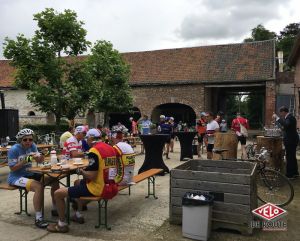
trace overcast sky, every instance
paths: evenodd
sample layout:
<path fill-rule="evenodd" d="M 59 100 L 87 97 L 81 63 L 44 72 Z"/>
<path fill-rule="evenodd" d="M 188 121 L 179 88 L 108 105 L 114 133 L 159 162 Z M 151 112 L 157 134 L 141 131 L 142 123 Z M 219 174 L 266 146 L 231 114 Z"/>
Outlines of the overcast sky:
<path fill-rule="evenodd" d="M 0 0 L 0 40 L 1 44 L 0 53 L 0 59 L 3 59 L 3 42 L 5 37 L 14 38 L 21 32 L 30 39 L 36 29 L 36 24 L 33 20 L 33 14 L 43 11 L 47 6 L 61 12 L 65 9 L 74 10 L 78 15 L 78 19 L 84 21 L 84 28 L 88 31 L 87 39 L 92 42 L 103 39 L 109 41 L 121 52 L 127 52 L 174 48 L 220 44 L 224 44 L 241 42 L 244 38 L 249 37 L 253 28 L 260 24 L 269 30 L 279 33 L 288 23 L 300 22 L 300 0 L 181 0 Z"/>

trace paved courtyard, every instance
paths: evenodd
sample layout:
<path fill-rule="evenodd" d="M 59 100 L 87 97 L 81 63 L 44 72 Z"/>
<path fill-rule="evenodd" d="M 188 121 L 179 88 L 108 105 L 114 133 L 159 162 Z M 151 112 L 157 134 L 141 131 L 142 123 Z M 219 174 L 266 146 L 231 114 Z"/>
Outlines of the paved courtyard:
<path fill-rule="evenodd" d="M 36 228 L 33 223 L 33 217 L 28 217 L 24 215 L 18 216 L 13 213 L 18 210 L 19 200 L 19 195 L 17 190 L 13 191 L 0 190 L 0 241 L 6 241 L 10 240 L 19 241 L 32 241 L 38 240 L 47 241 L 53 240 L 57 241 L 62 240 L 69 241 L 84 240 L 126 240 L 130 241 L 147 240 L 190 240 L 182 237 L 180 225 L 170 225 L 168 221 L 169 213 L 169 175 L 156 177 L 156 192 L 158 197 L 157 201 L 152 198 L 144 199 L 147 192 L 147 181 L 143 181 L 132 188 L 132 195 L 128 196 L 126 191 L 122 191 L 116 198 L 109 202 L 109 220 L 112 230 L 108 231 L 104 229 L 95 229 L 97 214 L 97 207 L 96 203 L 89 204 L 88 211 L 84 212 L 86 221 L 83 225 L 71 223 L 70 228 L 70 232 L 66 234 L 55 234 Z M 299 240 L 300 232 L 300 195 L 299 193 L 300 179 L 293 181 L 295 189 L 295 197 L 292 203 L 286 208 L 288 212 L 288 231 L 267 232 L 258 230 L 251 236 L 243 236 L 232 231 L 225 230 L 212 232 L 210 240 L 295 240 Z M 181 164 L 179 160 L 180 153 L 178 141 L 176 143 L 174 153 L 170 153 L 170 159 L 165 161 L 166 165 L 171 169 Z M 47 189 L 45 195 L 46 199 L 45 208 L 46 218 L 51 218 L 50 213 L 51 206 L 49 189 Z M 6 167 L 0 169 L 0 180 L 5 182 L 9 169 Z M 144 160 L 144 155 L 138 155 L 136 159 L 136 173 Z M 34 214 L 32 204 L 32 193 L 29 193 L 29 198 L 28 205 L 30 214 Z M 76 179 L 77 175 L 73 175 L 72 179 Z M 140 151 L 139 146 L 136 151 Z"/>

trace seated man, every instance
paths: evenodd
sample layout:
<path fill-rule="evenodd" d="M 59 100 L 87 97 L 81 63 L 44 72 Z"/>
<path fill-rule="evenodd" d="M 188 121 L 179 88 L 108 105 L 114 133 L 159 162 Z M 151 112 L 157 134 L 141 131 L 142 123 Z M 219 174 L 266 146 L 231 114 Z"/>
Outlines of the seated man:
<path fill-rule="evenodd" d="M 117 184 L 122 185 L 126 185 L 131 184 L 133 180 L 135 160 L 134 151 L 131 146 L 127 143 L 123 141 L 123 133 L 121 132 L 117 132 L 112 135 L 112 141 L 114 145 L 113 148 L 115 149 L 118 162 L 117 163 L 117 174 L 115 180 Z"/>
<path fill-rule="evenodd" d="M 74 131 L 74 127 L 70 127 L 69 126 L 68 131 L 64 132 L 60 137 L 60 148 L 63 148 L 64 146 L 64 142 L 65 144 L 66 140 L 73 136 Z"/>
<path fill-rule="evenodd" d="M 84 138 L 86 134 L 86 128 L 83 126 L 77 126 L 75 129 L 74 134 L 75 135 L 69 138 L 65 141 L 63 149 L 62 154 L 68 159 L 76 157 L 84 157 L 84 153 L 82 147 L 82 141 Z"/>
<path fill-rule="evenodd" d="M 82 204 L 79 200 L 80 197 L 89 196 L 93 196 L 102 197 L 106 199 L 110 199 L 118 193 L 118 189 L 117 185 L 114 181 L 117 167 L 116 166 L 116 155 L 112 146 L 102 142 L 97 142 L 90 150 L 88 154 L 89 166 L 84 170 L 80 169 L 76 170 L 78 174 L 82 175 L 84 179 L 75 181 L 75 186 L 67 188 L 61 188 L 56 191 L 54 195 L 58 210 L 59 218 L 58 223 L 49 225 L 47 230 L 51 232 L 57 232 L 64 233 L 69 231 L 68 225 L 65 221 L 65 198 L 69 196 L 71 198 L 77 200 L 78 210 L 75 210 L 75 214 L 72 218 L 73 222 L 84 223 L 84 219 L 81 213 Z"/>
<path fill-rule="evenodd" d="M 86 139 L 83 139 L 82 142 L 82 148 L 84 152 L 88 152 L 89 150 L 92 146 L 92 142 L 96 141 L 100 141 L 101 137 L 101 133 L 98 129 L 94 128 L 93 128 L 89 130 L 88 131 L 86 135 Z"/>
<path fill-rule="evenodd" d="M 26 188 L 27 191 L 34 191 L 33 202 L 34 209 L 36 213 L 35 218 L 35 225 L 40 228 L 46 228 L 48 224 L 47 222 L 43 221 L 42 212 L 43 188 L 44 188 L 40 181 L 42 177 L 42 175 L 30 172 L 27 171 L 27 168 L 32 167 L 32 160 L 40 163 L 44 161 L 44 157 L 38 152 L 37 147 L 33 142 L 33 136 L 34 132 L 30 129 L 21 129 L 16 136 L 18 143 L 12 146 L 8 153 L 8 165 L 11 170 L 8 177 L 8 184 Z M 57 216 L 57 213 L 54 198 L 53 200 L 54 193 L 59 187 L 58 181 L 51 182 L 51 193 L 53 206 L 52 213 L 53 216 Z M 45 178 L 45 182 L 49 184 L 50 179 Z"/>

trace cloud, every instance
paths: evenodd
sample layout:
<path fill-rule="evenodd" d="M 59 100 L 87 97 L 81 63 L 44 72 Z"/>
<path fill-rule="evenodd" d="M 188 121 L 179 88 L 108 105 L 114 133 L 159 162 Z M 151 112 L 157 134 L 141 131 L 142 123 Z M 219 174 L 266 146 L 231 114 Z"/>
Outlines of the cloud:
<path fill-rule="evenodd" d="M 267 0 L 263 1 L 257 0 L 250 0 L 246 1 L 242 0 L 203 0 L 200 5 L 199 1 L 193 13 L 186 16 L 183 20 L 180 27 L 176 31 L 178 37 L 185 40 L 206 39 L 216 39 L 233 38 L 237 39 L 240 38 L 250 31 L 259 24 L 264 24 L 280 16 L 279 10 L 281 5 L 283 4 L 281 0 Z"/>

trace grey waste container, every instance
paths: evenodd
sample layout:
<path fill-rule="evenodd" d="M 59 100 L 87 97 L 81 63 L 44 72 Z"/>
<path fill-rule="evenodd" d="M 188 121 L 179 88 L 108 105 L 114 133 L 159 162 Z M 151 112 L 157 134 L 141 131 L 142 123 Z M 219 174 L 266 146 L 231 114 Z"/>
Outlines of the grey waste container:
<path fill-rule="evenodd" d="M 208 240 L 210 235 L 211 225 L 211 218 L 212 206 L 214 197 L 211 194 L 198 192 L 187 192 L 184 196 L 182 200 L 182 235 L 185 237 L 194 239 L 199 240 Z M 194 199 L 198 197 L 199 199 Z"/>

